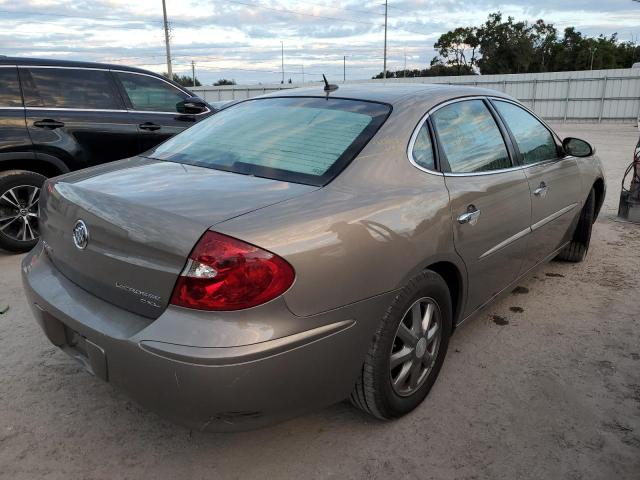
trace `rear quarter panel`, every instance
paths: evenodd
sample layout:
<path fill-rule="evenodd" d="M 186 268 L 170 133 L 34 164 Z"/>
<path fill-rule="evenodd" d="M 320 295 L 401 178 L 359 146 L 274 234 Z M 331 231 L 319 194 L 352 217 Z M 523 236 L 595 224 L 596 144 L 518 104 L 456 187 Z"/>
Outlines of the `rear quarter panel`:
<path fill-rule="evenodd" d="M 296 271 L 296 282 L 284 296 L 288 306 L 297 315 L 306 316 L 332 309 L 400 288 L 415 274 L 431 262 L 450 261 L 463 271 L 462 262 L 454 251 L 448 193 L 442 176 L 426 173 L 413 166 L 408 160 L 406 151 L 411 132 L 427 109 L 417 105 L 393 113 L 375 137 L 341 175 L 328 186 L 298 198 L 218 224 L 213 229 L 268 249 L 288 260 Z"/>

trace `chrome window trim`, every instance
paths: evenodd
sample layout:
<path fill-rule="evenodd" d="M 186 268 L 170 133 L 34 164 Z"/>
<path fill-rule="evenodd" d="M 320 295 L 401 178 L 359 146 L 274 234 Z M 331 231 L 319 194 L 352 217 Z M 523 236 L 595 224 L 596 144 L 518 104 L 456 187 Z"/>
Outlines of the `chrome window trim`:
<path fill-rule="evenodd" d="M 474 176 L 498 174 L 508 172 L 519 170 L 529 166 L 516 165 L 505 169 L 501 169 L 479 172 L 458 173 L 450 172 L 440 172 L 427 169 L 416 164 L 413 154 L 413 148 L 419 131 L 430 116 L 440 109 L 451 104 L 471 100 L 485 100 L 493 98 L 501 99 L 504 97 L 485 95 L 470 96 L 460 97 L 448 100 L 433 107 L 424 115 L 413 132 L 409 144 L 407 151 L 408 158 L 411 164 L 421 170 L 434 175 L 449 177 L 457 177 Z M 505 149 L 507 147 L 505 142 Z M 492 116 L 494 115 L 490 112 Z"/>
<path fill-rule="evenodd" d="M 25 69 L 33 68 L 52 69 L 57 69 L 80 70 L 88 70 L 105 71 L 109 71 L 109 68 L 95 67 L 87 67 L 65 66 L 43 65 L 37 65 L 17 65 L 18 68 Z"/>
<path fill-rule="evenodd" d="M 411 136 L 407 149 L 407 156 L 411 164 L 418 169 L 422 171 L 432 175 L 443 176 L 443 173 L 435 170 L 428 169 L 418 164 L 415 160 L 413 155 L 413 151 L 417 137 L 424 124 L 425 124 L 429 117 L 430 113 L 428 111 L 421 119 L 418 123 Z M 432 148 L 436 148 L 432 138 L 431 138 Z M 434 152 L 434 158 L 435 156 L 435 150 Z"/>
<path fill-rule="evenodd" d="M 0 65 L 0 68 L 15 68 L 19 67 L 17 65 L 3 64 L 4 65 Z"/>
<path fill-rule="evenodd" d="M 163 111 L 158 111 L 136 110 L 125 110 L 130 113 L 147 114 L 169 114 L 177 116 L 201 116 L 212 111 L 207 107 L 206 111 L 196 114 L 181 113 L 176 111 L 175 112 Z"/>
<path fill-rule="evenodd" d="M 23 107 L 14 107 L 4 106 L 0 106 L 0 110 L 23 110 L 25 109 L 24 105 Z"/>
<path fill-rule="evenodd" d="M 24 109 L 31 111 L 32 110 L 38 110 L 61 111 L 68 111 L 91 112 L 100 112 L 123 113 L 129 112 L 125 109 L 89 109 L 77 108 L 55 107 L 40 107 L 28 106 Z"/>

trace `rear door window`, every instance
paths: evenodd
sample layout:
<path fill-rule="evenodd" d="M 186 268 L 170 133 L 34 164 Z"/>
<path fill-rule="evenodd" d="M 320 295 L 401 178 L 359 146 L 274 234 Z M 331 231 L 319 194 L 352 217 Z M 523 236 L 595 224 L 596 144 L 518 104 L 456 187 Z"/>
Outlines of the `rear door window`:
<path fill-rule="evenodd" d="M 494 100 L 493 103 L 511 131 L 515 139 L 523 159 L 523 164 L 531 164 L 558 158 L 558 150 L 553 136 L 550 132 L 544 125 L 528 112 L 518 106 L 508 102 Z"/>
<path fill-rule="evenodd" d="M 24 70 L 23 87 L 26 106 L 31 107 L 105 110 L 122 109 L 123 107 L 112 78 L 109 72 L 104 70 L 71 68 L 53 68 L 31 67 Z"/>
<path fill-rule="evenodd" d="M 430 170 L 435 170 L 435 163 L 433 147 L 429 130 L 427 123 L 425 122 L 419 130 L 415 140 L 412 152 L 414 162 L 421 167 Z"/>
<path fill-rule="evenodd" d="M 0 67 L 0 107 L 23 107 L 22 100 L 16 67 Z"/>
<path fill-rule="evenodd" d="M 177 113 L 176 104 L 189 96 L 186 93 L 178 89 L 161 79 L 146 75 L 121 72 L 116 73 L 129 99 L 134 110 L 173 113 Z"/>
<path fill-rule="evenodd" d="M 443 151 L 452 173 L 476 173 L 508 168 L 512 166 L 506 146 L 498 125 L 487 107 L 482 100 L 469 100 L 457 102 L 444 106 L 433 113 L 432 117 L 434 126 Z"/>

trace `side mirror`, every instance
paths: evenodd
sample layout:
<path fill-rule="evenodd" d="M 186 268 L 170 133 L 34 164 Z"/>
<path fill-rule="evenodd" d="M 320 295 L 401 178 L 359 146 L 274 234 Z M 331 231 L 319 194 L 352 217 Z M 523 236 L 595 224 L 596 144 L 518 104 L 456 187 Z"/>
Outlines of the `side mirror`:
<path fill-rule="evenodd" d="M 203 100 L 198 97 L 190 97 L 181 101 L 176 104 L 176 109 L 178 113 L 185 114 L 198 114 L 206 112 L 209 108 L 208 104 Z"/>
<path fill-rule="evenodd" d="M 577 157 L 589 157 L 595 153 L 595 149 L 587 142 L 583 140 L 576 138 L 568 137 L 563 140 L 563 147 L 566 154 Z"/>

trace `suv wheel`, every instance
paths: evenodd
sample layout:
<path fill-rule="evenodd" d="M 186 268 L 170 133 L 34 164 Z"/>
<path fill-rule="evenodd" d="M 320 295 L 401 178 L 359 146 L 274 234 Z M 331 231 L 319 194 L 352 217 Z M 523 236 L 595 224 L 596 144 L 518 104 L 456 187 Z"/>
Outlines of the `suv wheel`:
<path fill-rule="evenodd" d="M 39 237 L 38 212 L 38 205 L 40 190 L 46 178 L 38 173 L 19 170 L 13 170 L 0 173 L 0 248 L 15 252 L 26 252 L 35 246 Z"/>
<path fill-rule="evenodd" d="M 410 281 L 397 295 L 380 323 L 351 396 L 351 401 L 355 406 L 380 419 L 391 419 L 408 413 L 422 402 L 435 382 L 445 357 L 452 328 L 452 308 L 450 295 L 445 281 L 433 271 L 425 270 Z"/>

